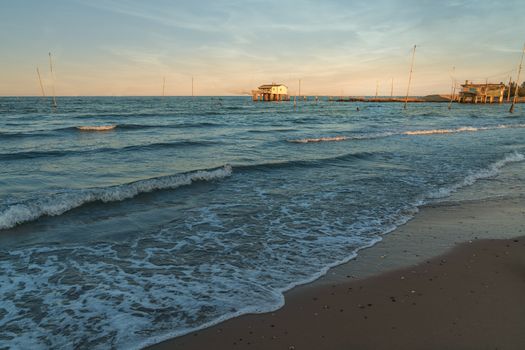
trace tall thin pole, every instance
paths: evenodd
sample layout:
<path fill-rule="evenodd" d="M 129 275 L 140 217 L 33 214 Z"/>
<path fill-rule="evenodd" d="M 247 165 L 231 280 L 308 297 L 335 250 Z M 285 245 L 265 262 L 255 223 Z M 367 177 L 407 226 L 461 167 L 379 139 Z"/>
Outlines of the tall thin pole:
<path fill-rule="evenodd" d="M 516 103 L 519 92 L 519 85 L 520 77 L 523 61 L 524 56 L 525 52 L 525 43 L 522 52 L 520 63 L 517 76 L 515 93 L 513 99 L 511 106 L 509 110 L 510 113 L 513 113 L 515 103 Z"/>
<path fill-rule="evenodd" d="M 163 98 L 165 95 L 165 77 L 163 77 L 162 93 Z"/>
<path fill-rule="evenodd" d="M 298 94 L 300 100 L 301 97 L 301 79 L 299 79 L 298 84 Z"/>
<path fill-rule="evenodd" d="M 406 96 L 404 105 L 404 109 L 408 108 L 407 107 L 409 93 L 412 76 L 413 70 L 414 61 L 415 59 L 416 45 L 414 45 L 413 50 L 411 64 L 410 70 L 408 83 Z"/>
<path fill-rule="evenodd" d="M 50 69 L 52 80 L 52 103 L 53 107 L 57 107 L 56 97 L 55 88 L 55 74 L 54 74 L 52 58 L 51 52 L 49 52 L 49 61 Z"/>
<path fill-rule="evenodd" d="M 376 87 L 375 96 L 376 100 L 378 97 L 379 83 L 378 79 L 376 82 Z"/>
<path fill-rule="evenodd" d="M 507 96 L 507 102 L 510 102 L 510 98 L 511 88 L 512 77 L 510 75 L 509 78 L 509 82 Z"/>
<path fill-rule="evenodd" d="M 391 81 L 391 99 L 393 96 L 393 91 L 394 83 L 394 79 L 392 76 Z"/>
<path fill-rule="evenodd" d="M 454 99 L 455 89 L 455 77 L 454 79 L 455 71 L 455 65 L 452 69 L 452 74 L 451 79 L 452 77 L 452 83 L 450 99 L 448 107 L 449 111 L 451 109 L 453 100 Z"/>
<path fill-rule="evenodd" d="M 488 78 L 486 78 L 485 91 L 485 95 L 484 102 L 482 103 L 487 103 L 488 91 Z"/>
<path fill-rule="evenodd" d="M 42 81 L 40 73 L 38 66 L 36 69 L 39 81 L 39 83 L 42 95 L 43 97 L 47 96 L 45 94 L 45 92 Z"/>

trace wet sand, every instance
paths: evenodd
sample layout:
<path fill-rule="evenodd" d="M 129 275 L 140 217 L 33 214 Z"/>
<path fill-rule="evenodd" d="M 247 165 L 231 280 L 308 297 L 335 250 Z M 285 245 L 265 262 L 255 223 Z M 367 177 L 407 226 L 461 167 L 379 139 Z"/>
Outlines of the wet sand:
<path fill-rule="evenodd" d="M 247 315 L 221 323 L 213 327 L 155 345 L 153 349 L 433 349 L 525 349 L 525 236 L 525 215 L 525 203 L 521 195 L 514 198 L 445 203 L 426 207 L 411 221 L 385 237 L 383 241 L 371 248 L 361 251 L 356 259 L 332 270 L 328 274 L 312 284 L 298 287 L 286 293 L 286 305 L 276 312 L 256 315 Z"/>

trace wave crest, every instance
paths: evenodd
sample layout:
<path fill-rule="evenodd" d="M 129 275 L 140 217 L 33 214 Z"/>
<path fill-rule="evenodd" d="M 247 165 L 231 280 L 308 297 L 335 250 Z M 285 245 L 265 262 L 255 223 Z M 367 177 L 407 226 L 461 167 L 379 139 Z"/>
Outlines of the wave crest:
<path fill-rule="evenodd" d="M 525 124 L 511 124 L 509 125 L 501 124 L 496 126 L 478 127 L 464 126 L 452 129 L 438 129 L 418 130 L 414 130 L 395 132 L 367 133 L 359 135 L 351 136 L 320 137 L 316 138 L 310 138 L 287 140 L 287 142 L 294 143 L 306 143 L 327 142 L 353 140 L 361 140 L 381 138 L 398 135 L 408 135 L 412 136 L 423 135 L 448 134 L 452 134 L 466 132 L 484 131 L 502 129 L 525 128 Z"/>
<path fill-rule="evenodd" d="M 142 193 L 146 193 L 159 190 L 174 189 L 183 186 L 188 186 L 195 182 L 206 181 L 211 181 L 227 177 L 232 174 L 232 168 L 229 164 L 220 168 L 209 170 L 203 170 L 181 174 L 148 179 L 110 187 L 68 191 L 59 193 L 38 199 L 12 205 L 9 206 L 0 213 L 0 229 L 8 229 L 13 227 L 22 223 L 33 221 L 43 216 L 57 216 L 88 203 L 97 201 L 108 202 L 120 201 L 132 198 Z"/>
<path fill-rule="evenodd" d="M 336 136 L 334 137 L 327 137 L 313 138 L 309 138 L 292 140 L 288 140 L 288 142 L 295 143 L 302 143 L 321 142 L 325 142 L 344 141 L 348 139 L 348 138 L 344 136 Z"/>
<path fill-rule="evenodd" d="M 464 132 L 473 132 L 478 131 L 481 129 L 474 127 L 459 127 L 461 128 L 453 129 L 439 129 L 423 130 L 407 131 L 402 133 L 405 135 L 424 135 L 443 134 L 457 133 Z"/>
<path fill-rule="evenodd" d="M 429 194 L 427 198 L 433 199 L 437 199 L 447 197 L 461 188 L 473 185 L 477 180 L 489 178 L 496 176 L 505 165 L 512 163 L 520 162 L 525 160 L 525 156 L 522 154 L 516 151 L 512 153 L 507 155 L 502 159 L 493 163 L 487 168 L 472 173 L 466 176 L 462 181 L 451 186 L 442 188 Z"/>
<path fill-rule="evenodd" d="M 78 129 L 80 131 L 108 131 L 113 130 L 118 126 L 116 125 L 103 125 L 101 126 L 77 126 L 76 129 Z"/>

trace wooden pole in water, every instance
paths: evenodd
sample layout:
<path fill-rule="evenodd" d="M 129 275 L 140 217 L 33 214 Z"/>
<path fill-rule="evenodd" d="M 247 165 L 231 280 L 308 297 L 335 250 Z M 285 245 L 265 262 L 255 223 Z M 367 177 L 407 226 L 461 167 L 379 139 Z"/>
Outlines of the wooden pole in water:
<path fill-rule="evenodd" d="M 393 89 L 394 83 L 394 79 L 392 76 L 391 81 L 391 98 L 393 98 Z"/>
<path fill-rule="evenodd" d="M 413 50 L 411 64 L 408 83 L 406 96 L 404 105 L 404 109 L 408 108 L 407 107 L 409 93 L 412 76 L 413 70 L 414 61 L 415 59 L 416 45 L 414 45 Z"/>
<path fill-rule="evenodd" d="M 165 95 L 165 77 L 163 77 L 162 93 L 163 98 Z"/>
<path fill-rule="evenodd" d="M 377 79 L 376 84 L 375 99 L 379 98 L 378 97 L 379 82 Z"/>
<path fill-rule="evenodd" d="M 53 67 L 52 56 L 50 51 L 49 54 L 49 61 L 50 69 L 52 80 L 52 105 L 55 109 L 57 106 L 55 89 L 55 77 Z"/>
<path fill-rule="evenodd" d="M 518 70 L 518 73 L 516 83 L 516 87 L 514 97 L 511 106 L 509 110 L 510 113 L 513 113 L 515 103 L 516 103 L 519 92 L 519 83 L 520 77 L 523 61 L 524 56 L 525 52 L 525 43 L 522 52 L 520 63 Z"/>
<path fill-rule="evenodd" d="M 488 78 L 486 78 L 485 90 L 485 94 L 483 103 L 486 103 L 487 102 L 488 92 Z"/>
<path fill-rule="evenodd" d="M 45 92 L 42 81 L 40 73 L 38 66 L 36 69 L 39 81 L 39 83 L 42 95 L 43 97 L 47 96 L 45 94 Z"/>
<path fill-rule="evenodd" d="M 510 102 L 510 98 L 511 86 L 512 78 L 513 77 L 509 76 L 509 82 L 507 96 L 507 102 Z"/>
<path fill-rule="evenodd" d="M 448 107 L 449 111 L 451 109 L 455 91 L 454 92 L 455 86 L 455 81 L 454 77 L 455 69 L 455 65 L 452 70 L 452 74 L 451 79 L 452 77 L 452 83 L 450 99 Z"/>

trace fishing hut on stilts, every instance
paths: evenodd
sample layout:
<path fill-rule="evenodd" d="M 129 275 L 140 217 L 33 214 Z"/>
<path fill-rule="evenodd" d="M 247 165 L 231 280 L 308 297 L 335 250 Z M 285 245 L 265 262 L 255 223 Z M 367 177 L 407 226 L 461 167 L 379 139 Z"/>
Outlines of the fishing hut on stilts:
<path fill-rule="evenodd" d="M 495 103 L 493 102 L 502 103 L 504 100 L 504 96 L 505 86 L 503 83 L 495 84 L 486 82 L 485 84 L 475 84 L 466 80 L 465 84 L 461 85 L 462 89 L 459 94 L 458 101 L 460 103 Z"/>
<path fill-rule="evenodd" d="M 288 101 L 289 99 L 288 91 L 288 87 L 282 84 L 271 83 L 273 84 L 267 84 L 259 86 L 257 90 L 252 90 L 252 97 L 253 101 Z"/>

